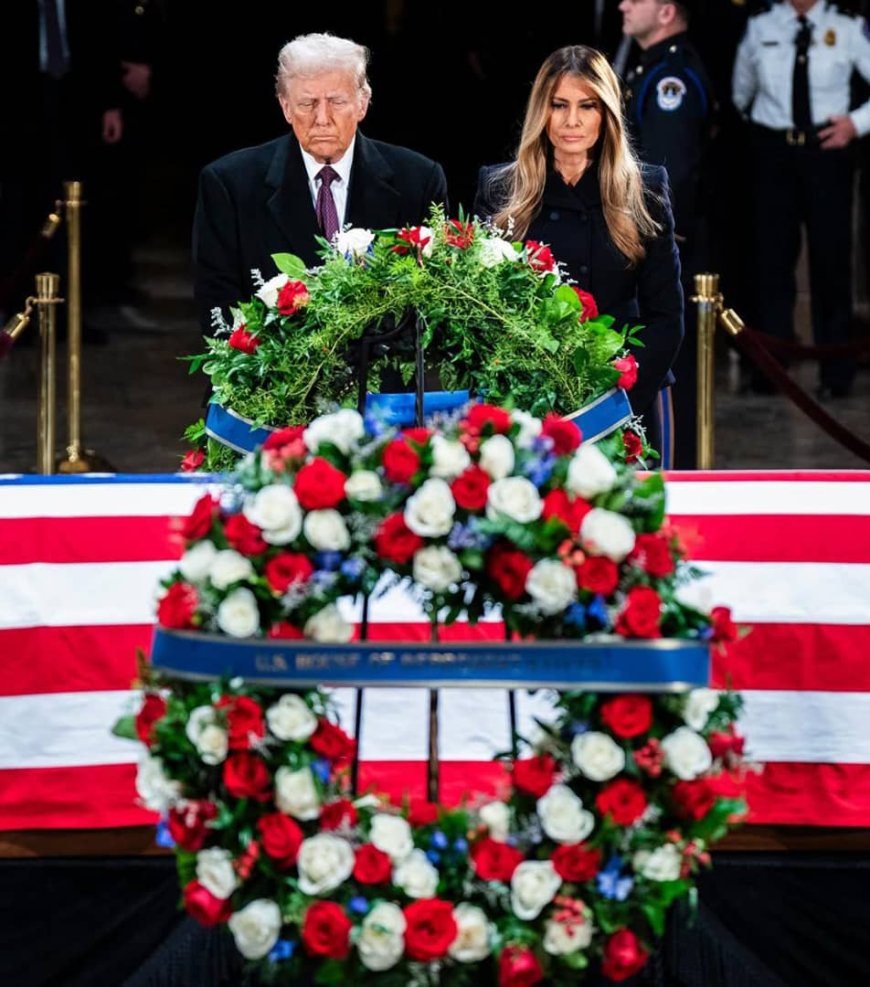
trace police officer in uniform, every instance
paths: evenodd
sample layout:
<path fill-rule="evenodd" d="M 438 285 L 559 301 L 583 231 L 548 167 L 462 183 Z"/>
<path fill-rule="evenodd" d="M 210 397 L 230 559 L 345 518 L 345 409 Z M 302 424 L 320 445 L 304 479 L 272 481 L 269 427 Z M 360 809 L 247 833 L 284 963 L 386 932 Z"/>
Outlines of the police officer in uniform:
<path fill-rule="evenodd" d="M 686 300 L 684 341 L 674 367 L 676 382 L 672 388 L 674 411 L 674 466 L 686 470 L 696 466 L 697 342 L 694 308 L 690 302 L 695 274 L 707 267 L 702 196 L 702 169 L 716 103 L 703 62 L 687 36 L 692 3 L 688 0 L 623 0 L 618 7 L 623 15 L 623 33 L 636 41 L 639 50 L 626 75 L 626 117 L 643 161 L 666 166 L 672 188 L 676 235 L 681 257 L 683 287 Z"/>
<path fill-rule="evenodd" d="M 732 90 L 734 104 L 751 121 L 753 169 L 753 239 L 756 277 L 756 327 L 776 338 L 794 339 L 795 266 L 799 255 L 801 224 L 806 226 L 809 255 L 812 327 L 816 345 L 847 343 L 851 313 L 851 247 L 853 148 L 855 138 L 870 133 L 870 99 L 850 112 L 850 80 L 854 70 L 870 82 L 870 32 L 864 20 L 825 0 L 784 0 L 750 19 L 735 60 Z M 855 370 L 855 361 L 844 355 L 821 360 L 818 392 L 823 398 L 848 395 Z"/>

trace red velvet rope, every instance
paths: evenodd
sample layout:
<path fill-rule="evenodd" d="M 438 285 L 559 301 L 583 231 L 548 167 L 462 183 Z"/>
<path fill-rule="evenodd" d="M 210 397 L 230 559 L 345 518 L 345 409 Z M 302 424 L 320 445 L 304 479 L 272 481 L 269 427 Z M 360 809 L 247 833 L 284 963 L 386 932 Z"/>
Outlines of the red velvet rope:
<path fill-rule="evenodd" d="M 865 352 L 870 352 L 870 339 L 844 344 L 808 345 L 792 342 L 774 337 L 746 326 L 744 331 L 752 335 L 758 344 L 767 350 L 797 358 L 812 359 L 818 359 L 837 356 L 857 356 Z"/>

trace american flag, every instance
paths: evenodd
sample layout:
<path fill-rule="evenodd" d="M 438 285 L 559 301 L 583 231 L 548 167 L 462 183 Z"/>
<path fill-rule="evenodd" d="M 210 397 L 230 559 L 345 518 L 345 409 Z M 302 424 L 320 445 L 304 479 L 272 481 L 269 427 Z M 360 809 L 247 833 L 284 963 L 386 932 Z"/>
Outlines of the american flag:
<path fill-rule="evenodd" d="M 137 745 L 109 735 L 116 716 L 136 708 L 136 650 L 149 648 L 157 583 L 181 554 L 174 519 L 186 515 L 203 490 L 191 477 L 124 475 L 51 478 L 9 476 L 0 479 L 0 830 L 122 827 L 154 822 L 154 817 L 136 805 L 134 787 Z M 767 767 L 748 782 L 753 823 L 870 826 L 870 507 L 870 472 L 672 473 L 668 479 L 668 509 L 698 567 L 709 574 L 692 589 L 700 603 L 731 605 L 735 619 L 752 631 L 714 662 L 714 685 L 739 688 L 747 700 L 743 725 L 750 756 Z M 497 690 L 442 690 L 440 704 L 442 798 L 498 787 L 500 773 L 491 756 L 510 747 L 506 694 Z M 366 690 L 361 738 L 361 782 L 375 781 L 380 789 L 424 793 L 429 698 L 424 690 Z M 371 606 L 372 631 L 383 639 L 425 639 L 429 630 L 410 599 L 394 592 Z M 541 710 L 542 695 L 519 694 L 520 726 Z M 477 631 L 498 638 L 500 625 L 488 624 Z M 353 694 L 344 690 L 337 700 L 349 712 Z M 444 639 L 467 632 L 461 627 L 444 631 Z"/>

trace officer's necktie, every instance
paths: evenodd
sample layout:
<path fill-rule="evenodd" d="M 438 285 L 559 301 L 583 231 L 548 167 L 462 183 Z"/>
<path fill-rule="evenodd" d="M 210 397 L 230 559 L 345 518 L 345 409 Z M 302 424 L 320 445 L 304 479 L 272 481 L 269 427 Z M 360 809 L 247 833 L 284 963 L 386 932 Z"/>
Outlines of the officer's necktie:
<path fill-rule="evenodd" d="M 316 177 L 320 179 L 320 185 L 316 200 L 316 215 L 319 225 L 324 237 L 330 241 L 338 231 L 339 225 L 336 205 L 330 187 L 333 181 L 339 178 L 338 174 L 330 165 L 325 165 L 318 173 Z"/>
<path fill-rule="evenodd" d="M 58 7 L 58 0 L 42 0 L 40 7 L 45 44 L 44 55 L 44 69 L 48 75 L 55 79 L 61 79 L 69 69 L 69 52 L 60 18 Z"/>
<path fill-rule="evenodd" d="M 793 73 L 792 106 L 793 124 L 795 129 L 803 131 L 810 131 L 813 125 L 810 101 L 808 66 L 808 58 L 813 26 L 803 14 L 798 19 L 800 27 L 795 39 L 795 59 Z"/>

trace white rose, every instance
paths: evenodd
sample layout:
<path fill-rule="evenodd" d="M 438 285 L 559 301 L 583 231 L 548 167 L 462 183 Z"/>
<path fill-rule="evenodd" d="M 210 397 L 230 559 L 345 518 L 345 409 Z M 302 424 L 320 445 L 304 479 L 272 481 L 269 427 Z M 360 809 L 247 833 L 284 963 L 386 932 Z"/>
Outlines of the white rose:
<path fill-rule="evenodd" d="M 218 589 L 225 590 L 233 583 L 251 579 L 254 574 L 254 570 L 250 560 L 234 550 L 228 549 L 219 551 L 214 556 L 209 572 L 209 577 L 213 585 Z"/>
<path fill-rule="evenodd" d="M 594 930 L 594 926 L 589 909 L 584 908 L 584 919 L 582 923 L 564 923 L 549 919 L 545 925 L 545 934 L 543 944 L 544 950 L 551 955 L 567 955 L 586 948 L 590 945 Z"/>
<path fill-rule="evenodd" d="M 300 846 L 297 861 L 299 876 L 299 888 L 304 894 L 319 895 L 335 889 L 347 880 L 352 873 L 355 861 L 354 851 L 348 841 L 329 833 L 321 833 L 303 841 Z"/>
<path fill-rule="evenodd" d="M 303 531 L 306 538 L 313 548 L 320 551 L 342 551 L 350 548 L 350 535 L 342 515 L 337 510 L 331 509 L 311 510 L 306 516 L 303 523 Z"/>
<path fill-rule="evenodd" d="M 182 786 L 180 782 L 168 779 L 163 770 L 163 761 L 159 758 L 146 755 L 139 761 L 136 780 L 136 789 L 140 799 L 145 807 L 153 811 L 164 814 L 168 811 L 169 807 L 179 800 Z"/>
<path fill-rule="evenodd" d="M 334 604 L 329 604 L 307 620 L 303 630 L 306 637 L 322 643 L 347 643 L 353 635 L 353 626 L 341 617 L 338 607 Z"/>
<path fill-rule="evenodd" d="M 278 940 L 282 924 L 281 912 L 277 903 L 269 899 L 256 899 L 229 917 L 228 926 L 234 937 L 237 949 L 246 959 L 253 960 L 261 959 L 269 954 Z"/>
<path fill-rule="evenodd" d="M 337 412 L 317 418 L 307 427 L 303 434 L 304 443 L 313 452 L 317 452 L 322 443 L 330 443 L 345 455 L 349 454 L 354 444 L 364 436 L 365 432 L 363 417 L 353 409 L 342 409 Z"/>
<path fill-rule="evenodd" d="M 404 515 L 405 523 L 412 532 L 423 537 L 437 537 L 447 535 L 452 527 L 456 506 L 449 486 L 443 478 L 431 478 L 426 480 L 408 500 L 405 506 Z"/>
<path fill-rule="evenodd" d="M 457 936 L 448 949 L 448 954 L 458 962 L 471 963 L 480 961 L 490 954 L 492 948 L 493 928 L 482 909 L 476 906 L 462 902 L 453 909 L 453 916 L 458 928 Z"/>
<path fill-rule="evenodd" d="M 565 565 L 561 561 L 545 559 L 537 562 L 527 576 L 525 589 L 536 603 L 541 614 L 550 615 L 563 611 L 577 598 L 577 584 L 574 570 Z"/>
<path fill-rule="evenodd" d="M 430 476 L 451 479 L 460 475 L 471 464 L 471 459 L 466 447 L 459 442 L 447 439 L 437 434 L 432 437 L 430 444 L 432 455 L 432 464 L 430 468 Z"/>
<path fill-rule="evenodd" d="M 489 520 L 498 520 L 503 517 L 523 523 L 528 523 L 535 520 L 541 516 L 543 505 L 536 487 L 526 477 L 509 477 L 494 482 L 488 488 L 486 513 Z"/>
<path fill-rule="evenodd" d="M 185 730 L 188 739 L 194 744 L 204 763 L 214 765 L 221 763 L 225 760 L 228 750 L 228 733 L 218 722 L 217 712 L 214 707 L 208 705 L 194 708 L 189 715 Z"/>
<path fill-rule="evenodd" d="M 295 493 L 289 486 L 273 484 L 262 489 L 249 501 L 244 510 L 245 518 L 263 530 L 263 539 L 272 544 L 283 545 L 288 543 L 298 536 L 302 528 L 302 513 Z"/>
<path fill-rule="evenodd" d="M 706 725 L 710 715 L 717 707 L 719 703 L 719 691 L 707 688 L 693 689 L 688 695 L 683 713 L 683 717 L 688 726 L 697 731 L 703 730 Z"/>
<path fill-rule="evenodd" d="M 515 457 L 513 445 L 510 439 L 506 435 L 496 434 L 484 441 L 480 447 L 480 454 L 479 465 L 494 480 L 500 480 L 510 475 L 515 465 Z"/>
<path fill-rule="evenodd" d="M 594 444 L 582 443 L 570 461 L 565 487 L 572 493 L 588 500 L 600 494 L 610 492 L 617 480 L 616 470 L 608 459 Z"/>
<path fill-rule="evenodd" d="M 505 802 L 491 802 L 482 806 L 479 811 L 479 816 L 482 823 L 488 828 L 490 837 L 498 842 L 505 842 L 508 838 L 510 826 L 510 810 Z"/>
<path fill-rule="evenodd" d="M 394 869 L 393 876 L 393 884 L 401 888 L 409 897 L 417 899 L 434 897 L 436 892 L 439 878 L 438 871 L 427 858 L 423 850 L 419 849 L 414 849 L 409 856 Z"/>
<path fill-rule="evenodd" d="M 186 580 L 190 582 L 201 583 L 205 580 L 209 573 L 217 552 L 215 545 L 209 541 L 200 541 L 186 551 L 179 563 L 179 569 Z"/>
<path fill-rule="evenodd" d="M 479 259 L 482 266 L 489 268 L 494 267 L 507 260 L 518 261 L 519 255 L 511 243 L 496 237 L 482 239 L 479 244 Z"/>
<path fill-rule="evenodd" d="M 556 784 L 537 802 L 537 811 L 544 832 L 552 839 L 560 843 L 567 844 L 579 843 L 589 835 L 594 827 L 594 817 L 590 812 L 584 809 L 582 800 L 566 785 Z"/>
<path fill-rule="evenodd" d="M 553 898 L 560 888 L 562 880 L 553 867 L 552 862 L 548 861 L 523 861 L 515 870 L 511 880 L 511 902 L 512 908 L 517 917 L 527 921 L 537 918 L 541 911 Z"/>
<path fill-rule="evenodd" d="M 280 291 L 290 280 L 286 274 L 280 273 L 272 278 L 260 287 L 256 292 L 256 296 L 264 302 L 268 308 L 273 309 L 277 307 L 278 298 Z"/>
<path fill-rule="evenodd" d="M 371 502 L 380 500 L 383 494 L 383 489 L 381 481 L 377 473 L 369 470 L 359 470 L 351 474 L 345 482 L 345 496 L 361 502 Z"/>
<path fill-rule="evenodd" d="M 436 592 L 444 591 L 461 579 L 463 570 L 457 557 L 448 547 L 431 545 L 416 552 L 413 558 L 413 578 L 419 584 Z"/>
<path fill-rule="evenodd" d="M 399 863 L 408 857 L 414 848 L 411 828 L 405 819 L 399 816 L 382 813 L 377 813 L 372 817 L 370 831 L 370 840 L 375 847 L 388 855 L 394 864 Z"/>
<path fill-rule="evenodd" d="M 620 773 L 625 768 L 625 751 L 610 736 L 602 732 L 591 731 L 575 736 L 572 742 L 571 751 L 574 764 L 584 776 L 594 781 L 606 781 Z"/>
<path fill-rule="evenodd" d="M 635 871 L 651 881 L 674 881 L 679 879 L 682 865 L 682 854 L 676 845 L 671 843 L 660 846 L 651 852 L 646 850 L 635 852 L 632 862 Z"/>
<path fill-rule="evenodd" d="M 386 970 L 394 966 L 404 953 L 404 934 L 406 927 L 406 921 L 402 911 L 397 905 L 387 902 L 380 902 L 366 915 L 362 923 L 361 933 L 356 943 L 360 961 L 367 969 L 378 972 Z"/>
<path fill-rule="evenodd" d="M 318 720 L 309 707 L 300 696 L 293 694 L 283 694 L 278 701 L 266 710 L 265 717 L 269 728 L 273 735 L 281 740 L 301 742 L 308 739 L 316 729 Z"/>
<path fill-rule="evenodd" d="M 196 859 L 196 875 L 199 882 L 218 899 L 227 899 L 240 884 L 235 870 L 233 866 L 233 856 L 229 851 L 218 847 L 198 851 Z"/>
<path fill-rule="evenodd" d="M 689 727 L 680 727 L 662 740 L 662 749 L 664 753 L 664 764 L 678 777 L 683 780 L 691 780 L 708 771 L 712 764 L 712 754 L 706 741 L 697 733 Z"/>
<path fill-rule="evenodd" d="M 425 243 L 421 250 L 422 256 L 428 258 L 432 256 L 434 241 L 433 232 L 431 228 L 421 225 L 419 228 L 419 236 L 421 242 L 425 241 Z"/>
<path fill-rule="evenodd" d="M 310 768 L 295 770 L 283 765 L 277 771 L 275 777 L 275 801 L 278 808 L 283 812 L 303 821 L 318 819 L 320 812 L 320 800 Z"/>
<path fill-rule="evenodd" d="M 376 237 L 373 232 L 363 228 L 353 228 L 338 232 L 333 239 L 333 243 L 337 252 L 342 255 L 357 259 L 365 256 L 369 247 Z"/>
<path fill-rule="evenodd" d="M 260 628 L 260 617 L 257 602 L 253 593 L 249 589 L 239 588 L 230 593 L 219 605 L 216 616 L 217 625 L 225 634 L 237 638 L 247 638 L 253 636 Z"/>
<path fill-rule="evenodd" d="M 523 411 L 515 410 L 511 412 L 512 421 L 520 425 L 520 429 L 515 440 L 518 447 L 527 448 L 531 446 L 535 438 L 541 434 L 542 428 L 542 424 L 541 420 Z"/>
<path fill-rule="evenodd" d="M 599 508 L 594 508 L 586 514 L 581 524 L 580 537 L 583 546 L 590 555 L 603 555 L 617 563 L 625 559 L 635 546 L 635 533 L 629 521 L 621 515 L 611 511 Z"/>

